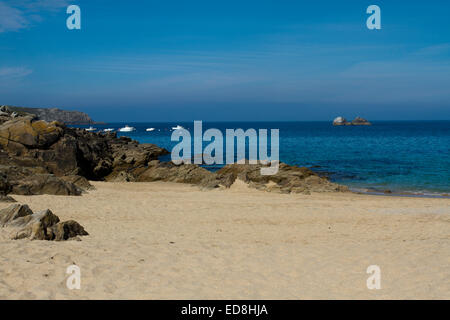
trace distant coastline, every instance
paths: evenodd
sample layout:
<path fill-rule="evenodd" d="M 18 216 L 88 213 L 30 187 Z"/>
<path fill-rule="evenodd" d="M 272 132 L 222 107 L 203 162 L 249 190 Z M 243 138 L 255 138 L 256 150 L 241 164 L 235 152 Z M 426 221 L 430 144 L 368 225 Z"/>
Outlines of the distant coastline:
<path fill-rule="evenodd" d="M 10 106 L 6 105 L 2 107 L 5 107 L 21 115 L 26 114 L 32 114 L 36 116 L 39 120 L 44 120 L 48 122 L 55 121 L 61 122 L 70 125 L 82 125 L 101 124 L 104 122 L 96 122 L 86 113 L 78 111 L 72 111 L 64 110 L 56 108 L 34 108 L 24 107 Z"/>

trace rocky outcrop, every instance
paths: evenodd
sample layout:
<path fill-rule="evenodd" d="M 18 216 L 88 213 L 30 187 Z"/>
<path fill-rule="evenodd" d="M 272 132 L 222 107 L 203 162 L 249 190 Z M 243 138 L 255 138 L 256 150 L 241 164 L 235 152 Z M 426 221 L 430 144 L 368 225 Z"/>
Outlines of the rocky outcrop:
<path fill-rule="evenodd" d="M 356 117 L 353 121 L 350 122 L 345 119 L 345 118 L 342 117 L 338 117 L 334 119 L 333 124 L 335 126 L 343 126 L 362 125 L 371 125 L 371 123 L 367 120 L 360 117 Z"/>
<path fill-rule="evenodd" d="M 53 175 L 47 174 L 40 174 L 36 175 L 31 175 L 23 177 L 21 180 L 15 180 L 11 181 L 13 186 L 12 193 L 20 195 L 36 195 L 41 194 L 60 195 L 69 196 L 74 195 L 76 196 L 81 194 L 82 190 L 77 187 L 73 184 L 64 180 Z"/>
<path fill-rule="evenodd" d="M 59 241 L 68 240 L 75 237 L 88 235 L 84 228 L 75 221 L 72 220 L 64 222 L 60 222 L 60 219 L 49 210 L 40 211 L 35 213 L 26 205 L 15 204 L 0 211 L 0 226 L 9 230 L 11 234 L 11 239 L 17 240 L 26 238 L 32 240 L 50 240 Z"/>
<path fill-rule="evenodd" d="M 60 123 L 55 122 L 49 123 L 41 120 L 36 122 L 31 116 L 26 116 L 24 117 L 16 118 L 6 122 L 0 126 L 0 145 L 5 149 L 17 155 L 21 155 L 29 149 L 43 149 L 47 148 L 58 140 L 63 135 L 63 129 Z"/>
<path fill-rule="evenodd" d="M 116 176 L 116 181 L 132 181 L 145 182 L 162 181 L 193 184 L 205 189 L 220 188 L 229 188 L 238 180 L 242 181 L 252 187 L 257 189 L 271 192 L 288 193 L 301 193 L 308 194 L 311 192 L 346 192 L 349 188 L 329 182 L 326 178 L 320 176 L 308 169 L 280 163 L 278 172 L 274 175 L 261 175 L 261 164 L 237 164 L 227 165 L 215 173 L 193 164 L 188 164 L 176 165 L 171 162 L 167 162 L 151 161 L 147 167 L 143 167 L 128 171 L 122 175 Z"/>
<path fill-rule="evenodd" d="M 7 183 L 10 187 L 10 193 L 21 195 L 36 195 L 41 194 L 64 195 L 81 195 L 82 190 L 75 185 L 52 174 L 45 173 L 44 168 L 34 167 L 24 167 L 12 165 L 0 165 L 0 175 L 7 179 Z"/>
<path fill-rule="evenodd" d="M 141 144 L 126 137 L 117 138 L 115 133 L 104 134 L 88 132 L 82 129 L 70 128 L 59 122 L 47 122 L 25 115 L 14 118 L 10 115 L 9 120 L 0 125 L 0 173 L 4 174 L 12 188 L 11 193 L 31 195 L 36 194 L 80 195 L 83 190 L 88 190 L 92 187 L 87 180 L 109 180 L 123 172 L 147 166 L 150 161 L 156 160 L 160 156 L 168 153 L 168 151 L 152 144 Z"/>
<path fill-rule="evenodd" d="M 225 187 L 229 187 L 238 180 L 245 182 L 251 187 L 261 190 L 282 193 L 301 193 L 308 194 L 312 192 L 346 192 L 349 188 L 336 184 L 332 183 L 325 178 L 319 176 L 308 168 L 292 166 L 282 163 L 280 163 L 278 172 L 274 175 L 260 175 L 262 165 L 258 164 L 233 164 L 225 166 L 217 172 L 218 178 Z"/>
<path fill-rule="evenodd" d="M 141 144 L 126 137 L 122 137 L 119 139 L 112 140 L 110 144 L 112 155 L 112 165 L 111 163 L 112 171 L 106 178 L 106 180 L 115 180 L 120 173 L 123 177 L 127 171 L 131 171 L 135 169 L 140 169 L 148 166 L 149 163 L 156 160 L 161 156 L 169 153 L 168 151 L 153 144 L 149 144 L 147 143 Z"/>
<path fill-rule="evenodd" d="M 81 176 L 75 175 L 64 175 L 66 176 L 62 176 L 61 179 L 74 185 L 83 192 L 91 190 L 95 190 L 95 187 L 92 185 L 90 183 L 87 179 Z"/>
<path fill-rule="evenodd" d="M 7 108 L 11 112 L 15 112 L 21 116 L 28 114 L 34 115 L 37 119 L 42 120 L 49 122 L 56 121 L 70 125 L 85 125 L 94 124 L 95 122 L 85 113 L 77 111 L 71 111 L 63 110 L 56 108 L 30 108 L 7 106 L 2 106 L 3 109 Z"/>
<path fill-rule="evenodd" d="M 221 182 L 217 174 L 193 164 L 188 164 L 176 165 L 172 162 L 166 162 L 152 161 L 147 168 L 143 168 L 129 172 L 134 177 L 133 180 L 140 182 L 147 182 L 160 181 L 192 184 L 197 185 L 203 188 L 215 188 L 220 186 Z"/>

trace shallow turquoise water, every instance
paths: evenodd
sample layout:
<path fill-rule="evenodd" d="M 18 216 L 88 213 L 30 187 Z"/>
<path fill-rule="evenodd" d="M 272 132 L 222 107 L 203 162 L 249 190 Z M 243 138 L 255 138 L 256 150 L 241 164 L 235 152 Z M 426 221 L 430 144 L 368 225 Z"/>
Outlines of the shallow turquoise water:
<path fill-rule="evenodd" d="M 356 188 L 373 188 L 379 190 L 407 191 L 425 193 L 450 193 L 450 121 L 428 121 L 424 122 L 400 121 L 398 122 L 373 122 L 373 126 L 357 126 L 335 127 L 329 122 L 235 122 L 203 123 L 204 131 L 208 128 L 218 128 L 225 134 L 225 129 L 248 128 L 280 129 L 280 160 L 292 165 L 313 167 L 316 171 L 327 172 L 332 180 Z M 148 123 L 127 123 L 138 129 L 131 133 L 121 133 L 117 135 L 127 135 L 140 142 L 154 143 L 169 150 L 177 143 L 170 141 L 171 127 L 181 125 L 192 132 L 194 123 Z M 126 123 L 111 123 L 106 125 L 96 125 L 97 128 L 122 128 Z M 156 130 L 150 133 L 144 130 L 153 126 Z"/>

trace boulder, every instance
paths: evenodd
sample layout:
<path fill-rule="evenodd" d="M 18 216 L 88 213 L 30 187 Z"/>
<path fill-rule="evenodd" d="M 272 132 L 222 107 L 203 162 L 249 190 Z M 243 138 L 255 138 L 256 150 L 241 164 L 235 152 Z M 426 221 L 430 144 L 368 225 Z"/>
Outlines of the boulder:
<path fill-rule="evenodd" d="M 48 209 L 39 212 L 30 214 L 16 219 L 7 225 L 7 227 L 12 228 L 18 229 L 11 239 L 15 240 L 27 238 L 31 240 L 52 240 L 52 234 L 48 232 L 51 227 L 59 222 L 59 218 Z"/>
<path fill-rule="evenodd" d="M 92 185 L 90 183 L 87 179 L 81 176 L 77 175 L 68 175 L 60 177 L 61 179 L 74 185 L 82 191 L 95 190 L 95 187 Z"/>
<path fill-rule="evenodd" d="M 12 186 L 12 194 L 25 195 L 40 195 L 44 194 L 55 195 L 62 195 L 69 196 L 73 195 L 77 196 L 82 194 L 82 190 L 77 187 L 73 184 L 58 177 L 51 174 L 32 174 L 19 177 L 17 179 L 11 179 L 10 182 Z"/>
<path fill-rule="evenodd" d="M 31 167 L 8 165 L 0 165 L 0 176 L 7 177 L 8 191 L 13 194 L 26 195 L 38 195 L 42 194 L 61 195 L 80 195 L 82 190 L 81 190 L 72 183 L 64 180 L 54 175 L 46 173 L 44 169 L 39 167 Z M 0 186 L 1 184 L 1 177 L 0 179 Z"/>
<path fill-rule="evenodd" d="M 311 192 L 344 192 L 349 190 L 347 188 L 330 182 L 328 179 L 319 176 L 308 168 L 292 166 L 280 162 L 278 173 L 274 175 L 260 175 L 262 164 L 250 164 L 235 164 L 227 165 L 218 171 L 217 174 L 222 186 L 229 187 L 238 179 L 246 183 L 251 187 L 266 191 L 282 193 L 304 193 L 308 194 Z"/>
<path fill-rule="evenodd" d="M 34 121 L 31 116 L 16 118 L 6 122 L 0 126 L 0 144 L 5 150 L 21 154 L 28 149 L 46 148 L 54 143 L 62 136 L 63 130 L 60 124 L 56 122 L 48 123 L 44 121 Z"/>
<path fill-rule="evenodd" d="M 32 240 L 52 240 L 59 241 L 68 240 L 80 236 L 89 235 L 80 224 L 75 221 L 71 220 L 64 222 L 60 222 L 60 219 L 49 210 L 45 210 L 35 213 L 26 205 L 15 204 L 0 211 L 0 226 L 12 231 L 12 240 L 26 239 L 25 238 Z"/>
<path fill-rule="evenodd" d="M 214 188 L 219 187 L 220 181 L 216 174 L 198 166 L 193 164 L 186 164 L 176 165 L 172 162 L 158 162 L 142 171 L 137 169 L 134 173 L 138 182 L 146 182 L 161 181 L 183 183 L 194 184 L 204 188 Z"/>
<path fill-rule="evenodd" d="M 0 227 L 4 227 L 10 224 L 15 220 L 19 218 L 27 216 L 33 214 L 33 213 L 30 208 L 26 205 L 14 204 L 4 209 L 0 210 Z"/>
<path fill-rule="evenodd" d="M 50 240 L 61 241 L 68 240 L 75 237 L 80 236 L 84 236 L 89 235 L 81 225 L 77 222 L 73 220 L 70 220 L 65 222 L 60 222 L 52 226 L 50 230 L 49 229 Z"/>
<path fill-rule="evenodd" d="M 109 177 L 108 180 L 108 181 L 115 182 L 132 182 L 136 181 L 136 177 L 133 174 L 126 171 L 119 171 L 121 172 L 117 172 Z"/>

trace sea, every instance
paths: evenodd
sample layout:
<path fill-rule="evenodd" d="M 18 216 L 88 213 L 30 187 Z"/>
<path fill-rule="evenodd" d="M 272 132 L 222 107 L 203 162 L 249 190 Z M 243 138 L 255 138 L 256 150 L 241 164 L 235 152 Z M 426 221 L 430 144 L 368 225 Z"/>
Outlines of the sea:
<path fill-rule="evenodd" d="M 450 121 L 373 121 L 371 126 L 333 126 L 331 122 L 203 122 L 203 132 L 209 128 L 218 128 L 225 135 L 226 129 L 279 129 L 279 149 L 280 161 L 296 166 L 308 167 L 335 182 L 348 186 L 354 191 L 373 193 L 392 193 L 418 195 L 450 195 Z M 171 140 L 172 128 L 179 125 L 193 133 L 194 122 L 141 122 L 139 123 L 112 123 L 94 125 L 99 131 L 108 128 L 118 129 L 127 125 L 137 128 L 132 132 L 117 132 L 117 136 L 127 136 L 142 143 L 152 143 L 170 150 L 179 142 Z M 217 170 L 218 166 L 211 166 L 209 170 Z M 147 127 L 156 129 L 150 132 L 146 131 Z M 203 142 L 205 146 L 210 142 Z M 85 128 L 89 126 L 78 126 Z"/>

